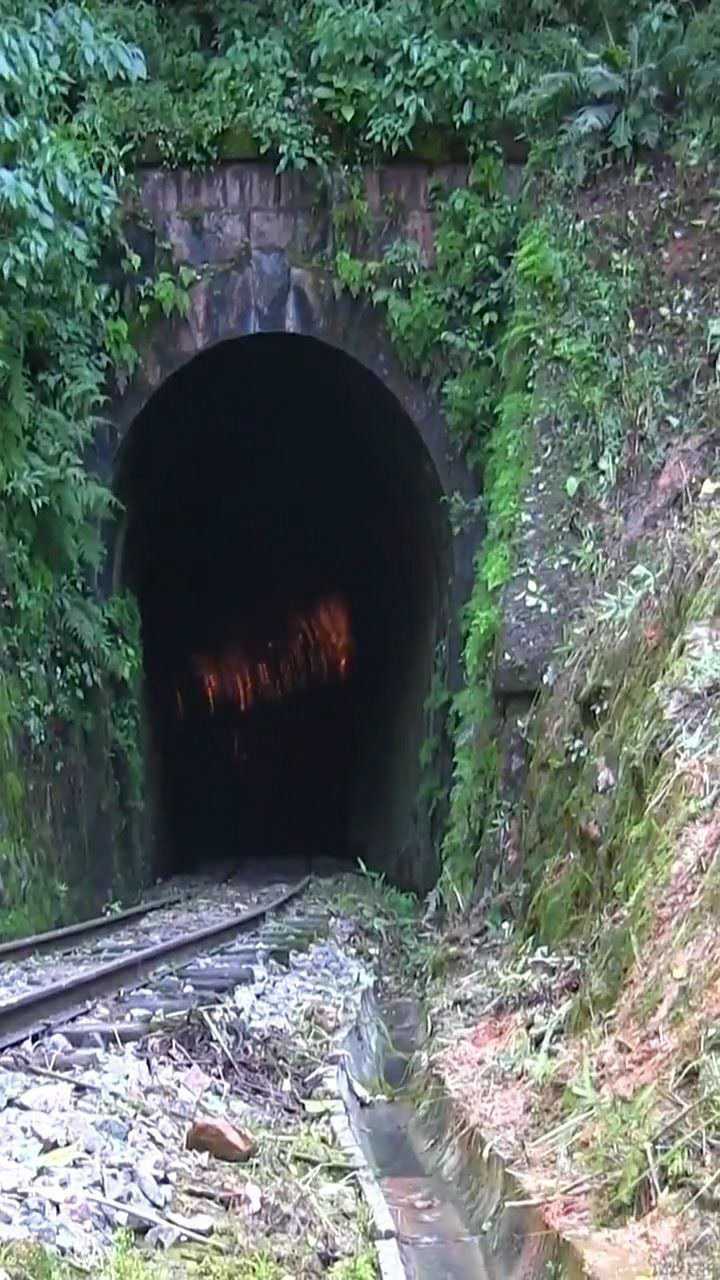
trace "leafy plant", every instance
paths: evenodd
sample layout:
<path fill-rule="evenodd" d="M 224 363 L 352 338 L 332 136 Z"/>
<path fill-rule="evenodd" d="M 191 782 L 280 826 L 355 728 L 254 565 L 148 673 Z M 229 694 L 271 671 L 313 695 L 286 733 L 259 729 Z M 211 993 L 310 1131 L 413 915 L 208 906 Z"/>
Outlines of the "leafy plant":
<path fill-rule="evenodd" d="M 618 41 L 610 37 L 601 48 L 586 47 L 577 42 L 567 58 L 568 66 L 545 74 L 516 103 L 530 121 L 560 121 L 560 141 L 569 159 L 588 145 L 629 157 L 637 147 L 657 147 L 663 140 L 674 109 L 691 74 L 692 62 L 685 24 L 674 5 L 662 1 L 641 13 Z"/>
<path fill-rule="evenodd" d="M 101 257 L 118 235 L 118 184 L 123 177 L 121 148 L 100 142 L 79 118 L 92 86 L 137 82 L 146 75 L 143 54 L 77 3 L 61 3 L 51 10 L 29 1 L 5 7 L 0 32 L 0 207 L 0 428 L 3 444 L 0 466 L 4 500 L 0 517 L 2 692 L 6 765 L 24 780 L 0 842 L 0 868 L 6 901 L 47 902 L 51 917 L 62 911 L 62 857 L 42 843 L 50 833 L 39 830 L 26 786 L 33 769 L 56 778 L 64 763 L 56 744 L 69 730 L 89 731 L 98 723 L 99 707 L 111 689 L 115 696 L 108 731 L 136 715 L 137 648 L 132 610 L 127 604 L 99 602 L 95 586 L 104 555 L 103 525 L 116 510 L 112 494 L 85 467 L 86 451 L 96 432 L 113 344 L 118 345 L 119 301 L 101 281 Z M 122 750 L 138 750 L 124 735 Z"/>
<path fill-rule="evenodd" d="M 374 892 L 386 910 L 405 924 L 417 916 L 417 898 L 413 893 L 402 891 L 389 884 L 384 874 L 369 869 L 360 857 L 358 860 L 359 869 L 362 875 L 372 887 Z"/>

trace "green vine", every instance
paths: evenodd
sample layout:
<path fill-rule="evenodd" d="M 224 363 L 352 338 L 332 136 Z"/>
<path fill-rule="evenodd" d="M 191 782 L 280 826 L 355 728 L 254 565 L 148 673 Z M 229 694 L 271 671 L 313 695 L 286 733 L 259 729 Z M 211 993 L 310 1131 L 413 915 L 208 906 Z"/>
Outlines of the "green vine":
<path fill-rule="evenodd" d="M 116 512 L 113 496 L 85 465 L 86 452 L 96 432 L 119 314 L 120 300 L 102 282 L 102 257 L 118 238 L 118 186 L 124 176 L 121 147 L 107 140 L 101 143 L 82 117 L 83 103 L 102 85 L 136 81 L 146 73 L 142 54 L 78 5 L 65 3 L 52 10 L 14 2 L 0 6 L 0 225 L 2 280 L 0 296 L 0 397 L 2 508 L 0 519 L 0 694 L 3 773 L 0 837 L 0 891 L 4 905 L 13 909 L 3 928 L 36 927 L 62 919 L 68 896 L 63 884 L 82 885 L 78 831 L 84 773 L 106 769 L 101 807 L 115 797 L 118 841 L 128 823 L 119 815 L 140 798 L 125 791 L 125 777 L 137 782 L 137 770 L 109 767 L 137 753 L 139 651 L 135 607 L 128 599 L 101 600 L 95 587 L 103 560 L 103 528 Z M 101 763 L 90 761 L 100 740 L 105 754 Z M 83 856 L 97 858 L 88 832 Z"/>

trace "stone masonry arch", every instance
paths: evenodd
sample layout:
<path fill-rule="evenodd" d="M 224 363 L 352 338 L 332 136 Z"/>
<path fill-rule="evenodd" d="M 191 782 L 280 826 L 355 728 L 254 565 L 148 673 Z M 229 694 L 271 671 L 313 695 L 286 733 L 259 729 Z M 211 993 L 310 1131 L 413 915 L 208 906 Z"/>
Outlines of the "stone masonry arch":
<path fill-rule="evenodd" d="M 415 712 L 401 723 L 413 764 L 398 771 L 399 805 L 385 803 L 393 817 L 365 825 L 355 817 L 345 853 L 362 856 L 400 882 L 425 890 L 436 875 L 439 809 L 422 796 L 449 785 L 449 760 L 442 748 L 432 765 L 432 786 L 416 761 L 427 726 L 423 708 L 438 660 L 451 686 L 458 681 L 459 612 L 470 591 L 479 531 L 475 524 L 452 536 L 447 503 L 454 494 L 473 499 L 477 484 L 450 444 L 440 406 L 430 390 L 406 375 L 390 346 L 380 313 L 368 303 L 339 294 L 321 256 L 328 246 L 328 220 L 311 181 L 277 177 L 267 165 L 229 163 L 207 175 L 149 170 L 141 180 L 141 197 L 145 226 L 138 224 L 132 236 L 147 268 L 157 262 L 158 245 L 169 246 L 175 262 L 193 264 L 201 277 L 191 290 L 189 315 L 164 318 L 149 336 L 137 375 L 112 408 L 117 450 L 113 481 L 132 521 L 144 460 L 142 441 L 190 403 L 203 404 L 198 380 L 205 376 L 208 391 L 219 382 L 230 387 L 228 368 L 238 366 L 248 387 L 256 376 L 255 367 L 264 366 L 268 387 L 286 375 L 297 379 L 298 401 L 306 405 L 314 390 L 307 369 L 316 369 L 316 384 L 325 388 L 313 414 L 302 419 L 305 431 L 320 430 L 342 383 L 347 404 L 362 403 L 367 422 L 378 414 L 387 428 L 386 474 L 397 473 L 398 494 L 403 484 L 400 420 L 418 436 L 413 464 L 425 480 L 407 479 L 407 505 L 418 501 L 417 522 L 434 527 L 432 561 L 439 573 L 431 634 L 426 634 L 421 681 L 414 688 Z M 407 172 L 369 175 L 370 185 L 401 184 L 416 206 L 427 205 L 428 166 L 406 166 Z M 418 237 L 424 254 L 432 253 L 430 213 L 425 206 L 409 209 L 407 230 Z M 133 586 L 138 567 L 126 545 L 124 525 L 115 559 L 115 573 Z M 383 785 L 372 769 L 366 771 L 366 793 Z M 178 862 L 167 851 L 159 869 L 174 869 Z M 381 559 L 368 563 L 367 572 L 382 575 Z M 223 404 L 243 394 L 239 383 Z M 463 180 L 455 166 L 447 181 Z M 421 491 L 436 495 L 431 501 L 416 498 Z M 360 440 L 361 428 L 356 422 L 354 441 Z"/>

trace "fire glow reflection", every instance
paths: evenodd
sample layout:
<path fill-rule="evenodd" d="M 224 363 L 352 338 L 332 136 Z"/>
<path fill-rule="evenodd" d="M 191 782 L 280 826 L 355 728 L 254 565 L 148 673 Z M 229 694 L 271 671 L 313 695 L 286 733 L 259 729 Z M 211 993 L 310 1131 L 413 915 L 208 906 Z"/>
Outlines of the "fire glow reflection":
<path fill-rule="evenodd" d="M 204 702 L 212 714 L 222 705 L 233 706 L 244 713 L 260 702 L 276 702 L 313 685 L 345 680 L 350 673 L 354 651 L 349 608 L 340 596 L 332 596 L 321 600 L 306 612 L 291 614 L 287 620 L 284 637 L 266 641 L 254 656 L 237 646 L 219 655 L 202 655 L 194 658 L 194 672 Z M 178 713 L 182 718 L 185 709 L 182 693 L 178 687 L 176 695 Z"/>

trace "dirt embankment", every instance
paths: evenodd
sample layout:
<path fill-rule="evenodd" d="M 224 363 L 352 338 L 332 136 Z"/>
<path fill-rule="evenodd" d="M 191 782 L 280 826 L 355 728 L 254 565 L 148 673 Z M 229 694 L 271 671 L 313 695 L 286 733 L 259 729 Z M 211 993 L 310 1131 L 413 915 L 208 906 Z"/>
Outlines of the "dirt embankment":
<path fill-rule="evenodd" d="M 716 925 L 720 888 L 720 463 L 719 419 L 720 203 L 711 173 L 680 173 L 664 162 L 652 173 L 613 173 L 580 196 L 576 214 L 592 227 L 595 266 L 633 248 L 639 280 L 622 334 L 606 335 L 623 369 L 618 416 L 625 439 L 614 485 L 569 501 L 563 528 L 577 537 L 567 572 L 584 574 L 585 601 L 566 625 L 564 647 L 551 658 L 541 696 L 519 729 L 528 751 L 523 789 L 502 814 L 499 886 L 507 925 L 488 925 L 487 898 L 455 949 L 461 956 L 435 994 L 436 1052 L 432 1068 L 455 1107 L 459 1123 L 481 1133 L 519 1178 L 524 1196 L 550 1227 L 574 1238 L 597 1275 L 720 1274 L 720 1239 L 716 1211 L 720 1186 L 720 935 Z M 647 396 L 635 396 L 642 372 L 647 371 Z"/>

